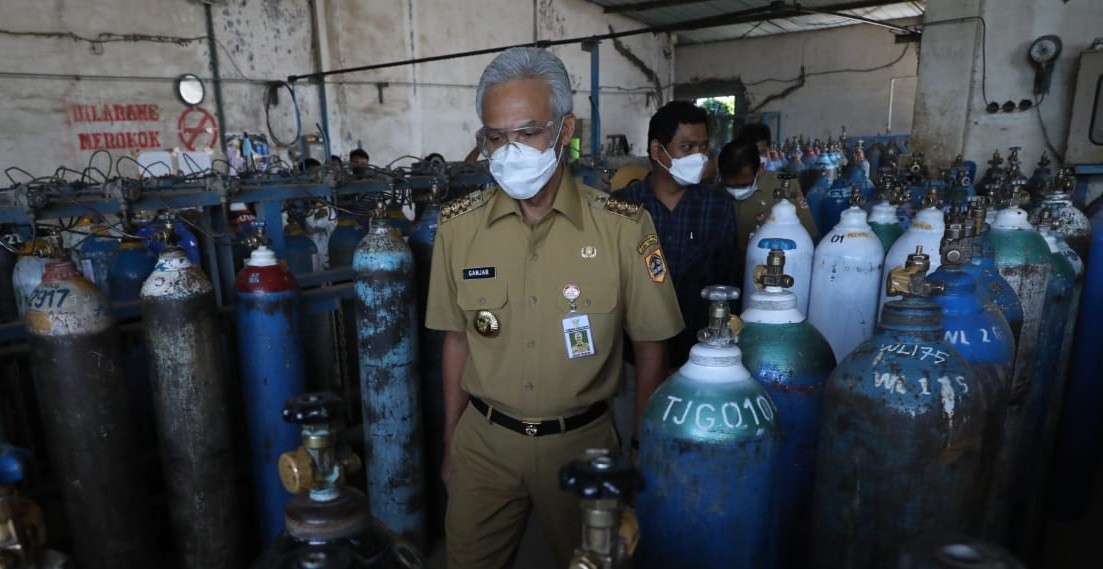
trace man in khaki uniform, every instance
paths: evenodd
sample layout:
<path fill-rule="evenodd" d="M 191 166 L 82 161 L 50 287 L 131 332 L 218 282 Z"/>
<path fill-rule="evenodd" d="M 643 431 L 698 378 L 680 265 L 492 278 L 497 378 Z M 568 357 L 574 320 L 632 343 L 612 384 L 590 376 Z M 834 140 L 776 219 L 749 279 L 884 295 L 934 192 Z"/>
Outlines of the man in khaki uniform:
<path fill-rule="evenodd" d="M 743 142 L 735 141 L 725 145 L 718 156 L 719 182 L 734 199 L 736 238 L 736 254 L 738 274 L 743 275 L 745 270 L 746 253 L 751 234 L 766 221 L 772 209 L 780 200 L 774 196 L 774 191 L 782 186 L 779 173 L 764 170 L 761 166 L 758 147 L 751 141 Z M 789 182 L 794 196 L 790 199 L 797 207 L 797 214 L 803 227 L 807 230 L 814 241 L 818 241 L 820 235 L 810 209 L 797 180 L 793 179 Z"/>
<path fill-rule="evenodd" d="M 576 183 L 560 160 L 575 130 L 570 82 L 562 62 L 546 50 L 518 47 L 501 53 L 483 72 L 475 102 L 484 126 L 476 138 L 499 186 L 444 205 L 434 248 L 426 322 L 429 328 L 445 331 L 443 366 L 446 458 L 441 472 L 450 493 L 445 525 L 449 569 L 508 569 L 532 510 L 561 567 L 566 565 L 580 539 L 578 499 L 558 489 L 558 469 L 588 448 L 605 447 L 617 452 L 618 440 L 607 405 L 621 377 L 624 330 L 633 342 L 639 371 L 635 429 L 647 399 L 667 373 L 664 341 L 683 328 L 669 273 L 650 216 L 641 208 Z"/>

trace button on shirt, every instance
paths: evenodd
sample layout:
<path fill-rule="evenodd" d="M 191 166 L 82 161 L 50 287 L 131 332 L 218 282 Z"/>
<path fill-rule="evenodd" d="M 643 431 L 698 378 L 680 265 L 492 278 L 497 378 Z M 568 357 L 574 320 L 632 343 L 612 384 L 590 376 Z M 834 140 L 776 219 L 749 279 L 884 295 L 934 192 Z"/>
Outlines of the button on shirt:
<path fill-rule="evenodd" d="M 670 278 L 654 279 L 638 246 L 655 230 L 649 214 L 641 210 L 635 218 L 605 210 L 607 195 L 579 184 L 564 174 L 550 213 L 533 227 L 526 223 L 518 203 L 496 188 L 480 193 L 482 206 L 441 222 L 435 239 L 426 321 L 430 329 L 466 332 L 470 354 L 462 376 L 462 389 L 514 417 L 537 418 L 571 415 L 614 395 L 621 377 L 624 331 L 633 341 L 660 341 L 670 338 L 683 328 Z M 576 284 L 579 294 L 574 306 L 589 319 L 594 355 L 569 359 L 562 321 L 571 310 L 563 288 Z M 480 311 L 490 311 L 500 324 L 497 336 L 480 335 L 473 324 Z M 476 268 L 493 268 L 489 271 L 469 271 Z"/>
<path fill-rule="evenodd" d="M 685 362 L 688 357 L 688 351 L 696 341 L 696 332 L 707 325 L 709 303 L 699 295 L 705 286 L 724 284 L 739 286 L 742 280 L 735 270 L 735 241 L 736 230 L 731 197 L 724 190 L 704 185 L 688 186 L 682 198 L 672 211 L 654 194 L 649 177 L 614 193 L 616 197 L 642 203 L 652 216 L 662 248 L 666 256 L 686 328 L 671 346 L 670 361 L 672 367 Z"/>

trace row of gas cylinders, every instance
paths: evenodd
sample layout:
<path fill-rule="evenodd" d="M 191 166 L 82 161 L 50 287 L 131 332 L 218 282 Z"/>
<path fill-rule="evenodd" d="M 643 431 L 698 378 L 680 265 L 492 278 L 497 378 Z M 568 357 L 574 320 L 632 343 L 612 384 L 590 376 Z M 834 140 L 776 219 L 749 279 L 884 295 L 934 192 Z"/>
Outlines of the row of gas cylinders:
<path fill-rule="evenodd" d="M 638 568 L 753 567 L 868 569 L 894 566 L 899 545 L 929 531 L 967 535 L 1005 545 L 1033 565 L 1037 562 L 1049 483 L 1072 348 L 1089 232 L 1068 235 L 1048 230 L 1055 219 L 1062 228 L 1087 226 L 1083 214 L 1071 207 L 1039 208 L 1040 230 L 1031 225 L 1027 212 L 1015 206 L 999 210 L 989 226 L 984 202 L 945 213 L 934 204 L 920 211 L 906 232 L 892 219 L 874 224 L 857 204 L 842 212 L 839 223 L 814 247 L 789 201 L 781 200 L 750 242 L 741 325 L 729 319 L 728 304 L 739 292 L 728 287 L 711 287 L 702 294 L 713 301 L 710 327 L 700 332 L 687 364 L 658 389 L 648 404 L 641 437 L 640 463 L 646 489 L 638 496 L 637 508 L 642 532 Z M 1092 392 L 1095 369 L 1075 369 L 1068 390 Z M 1097 407 L 1099 402 L 1070 400 L 1064 414 L 1082 419 Z M 1066 236 L 1085 249 L 1079 255 L 1064 242 Z M 1103 265 L 1103 250 L 1092 260 Z"/>
<path fill-rule="evenodd" d="M 290 497 L 275 466 L 280 453 L 299 446 L 299 428 L 283 419 L 284 402 L 307 390 L 304 338 L 317 332 L 307 326 L 292 263 L 281 260 L 263 244 L 250 252 L 235 280 L 233 318 L 243 409 L 232 408 L 233 394 L 223 356 L 222 327 L 211 282 L 182 247 L 164 247 L 136 289 L 141 306 L 158 445 L 165 478 L 171 527 L 181 568 L 239 567 L 249 548 L 243 545 L 243 528 L 259 527 L 259 546 L 268 546 L 285 527 L 285 511 Z M 60 479 L 78 567 L 85 568 L 158 566 L 141 470 L 137 423 L 123 376 L 125 355 L 107 296 L 71 260 L 46 261 L 40 282 L 24 300 L 31 363 L 49 456 Z M 383 218 L 362 233 L 348 256 L 355 275 L 348 317 L 353 326 L 359 392 L 371 395 L 355 401 L 363 416 L 366 486 L 372 513 L 400 537 L 420 545 L 425 535 L 424 482 L 419 380 L 416 357 L 419 340 L 413 252 L 399 231 Z M 244 414 L 253 496 L 238 497 L 230 414 Z M 426 211 L 420 249 L 430 249 L 438 213 Z M 253 511 L 244 524 L 240 506 L 252 503 Z"/>

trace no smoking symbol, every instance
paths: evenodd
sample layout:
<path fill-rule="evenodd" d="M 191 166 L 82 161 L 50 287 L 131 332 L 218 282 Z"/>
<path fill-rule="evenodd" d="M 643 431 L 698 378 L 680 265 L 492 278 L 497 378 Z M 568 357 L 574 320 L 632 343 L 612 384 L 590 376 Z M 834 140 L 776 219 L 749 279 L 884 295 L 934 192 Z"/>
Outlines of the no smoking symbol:
<path fill-rule="evenodd" d="M 218 128 L 216 119 L 212 114 L 202 107 L 192 107 L 183 111 L 178 120 L 179 138 L 184 148 L 190 151 L 196 151 L 197 147 L 204 148 L 214 148 L 218 140 Z M 199 140 L 202 135 L 209 135 L 209 139 L 203 144 L 204 140 Z"/>

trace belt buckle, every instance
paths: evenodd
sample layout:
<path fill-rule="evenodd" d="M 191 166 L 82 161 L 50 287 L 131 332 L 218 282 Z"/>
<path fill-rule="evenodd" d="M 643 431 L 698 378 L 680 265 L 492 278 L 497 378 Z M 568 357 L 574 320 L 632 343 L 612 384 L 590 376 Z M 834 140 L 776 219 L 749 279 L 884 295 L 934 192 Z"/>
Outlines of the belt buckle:
<path fill-rule="evenodd" d="M 527 436 L 533 437 L 537 435 L 539 430 L 540 422 L 521 421 L 521 423 L 525 425 L 524 432 Z"/>

